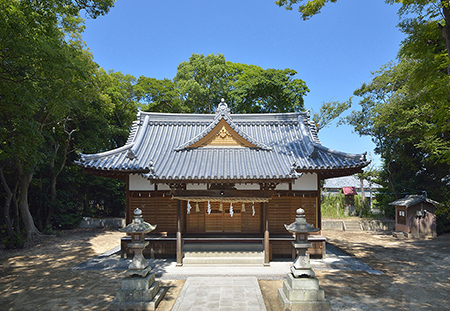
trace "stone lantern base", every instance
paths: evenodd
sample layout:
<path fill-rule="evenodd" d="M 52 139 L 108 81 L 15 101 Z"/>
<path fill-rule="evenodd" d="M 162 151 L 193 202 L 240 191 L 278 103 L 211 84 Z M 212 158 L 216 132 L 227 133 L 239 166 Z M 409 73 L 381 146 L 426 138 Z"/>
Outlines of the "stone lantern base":
<path fill-rule="evenodd" d="M 122 279 L 122 284 L 121 289 L 118 290 L 116 294 L 116 298 L 110 306 L 110 310 L 124 310 L 122 311 L 133 310 L 140 311 L 155 310 L 166 293 L 166 289 L 160 287 L 159 281 L 155 281 L 155 273 L 148 273 L 151 268 L 147 268 L 147 275 L 143 276 L 137 275 L 129 276 Z"/>
<path fill-rule="evenodd" d="M 288 273 L 287 278 L 283 284 L 283 289 L 278 289 L 278 296 L 283 308 L 282 310 L 303 311 L 331 311 L 331 304 L 325 298 L 324 290 L 320 288 L 318 279 L 314 277 L 295 278 L 292 273 Z"/>

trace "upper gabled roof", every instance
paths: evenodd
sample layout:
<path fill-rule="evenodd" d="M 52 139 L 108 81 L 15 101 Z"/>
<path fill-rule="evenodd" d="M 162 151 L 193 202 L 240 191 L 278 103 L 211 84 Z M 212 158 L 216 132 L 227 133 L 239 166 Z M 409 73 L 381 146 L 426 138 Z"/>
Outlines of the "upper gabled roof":
<path fill-rule="evenodd" d="M 297 178 L 299 173 L 312 172 L 321 173 L 323 177 L 348 175 L 359 171 L 369 163 L 363 154 L 357 155 L 340 152 L 322 146 L 317 136 L 315 125 L 310 121 L 308 112 L 265 114 L 231 114 L 226 104 L 222 102 L 218 107 L 215 114 L 177 114 L 138 112 L 137 120 L 133 123 L 129 138 L 125 146 L 110 151 L 90 155 L 82 154 L 78 164 L 89 170 L 130 173 L 143 173 L 151 180 L 164 182 L 187 181 L 226 181 L 231 182 L 265 180 L 281 180 Z"/>
<path fill-rule="evenodd" d="M 241 147 L 258 148 L 267 150 L 271 150 L 271 148 L 251 137 L 237 126 L 231 119 L 229 109 L 222 98 L 222 100 L 216 111 L 216 116 L 213 122 L 200 133 L 174 150 L 179 151 L 187 148 L 206 147 Z"/>

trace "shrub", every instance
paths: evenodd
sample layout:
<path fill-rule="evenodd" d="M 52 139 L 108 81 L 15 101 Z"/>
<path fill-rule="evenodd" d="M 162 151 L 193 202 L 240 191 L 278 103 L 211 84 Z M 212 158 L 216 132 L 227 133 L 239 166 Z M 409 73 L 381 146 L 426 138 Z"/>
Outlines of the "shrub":
<path fill-rule="evenodd" d="M 15 233 L 12 237 L 7 234 L 6 229 L 6 225 L 2 225 L 0 230 L 0 234 L 1 240 L 5 247 L 6 248 L 10 249 L 23 248 L 25 244 L 26 240 L 26 237 L 22 235 Z"/>

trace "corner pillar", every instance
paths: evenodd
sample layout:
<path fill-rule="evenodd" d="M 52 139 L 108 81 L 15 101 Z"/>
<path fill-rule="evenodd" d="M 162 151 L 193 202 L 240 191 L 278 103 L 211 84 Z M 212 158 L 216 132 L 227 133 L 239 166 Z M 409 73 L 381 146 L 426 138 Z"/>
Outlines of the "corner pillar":
<path fill-rule="evenodd" d="M 177 199 L 177 226 L 176 245 L 176 257 L 177 261 L 176 265 L 178 266 L 182 266 L 182 244 L 181 225 L 181 201 Z"/>
<path fill-rule="evenodd" d="M 269 205 L 268 201 L 263 203 L 264 217 L 264 266 L 269 266 L 270 264 L 270 249 L 269 236 L 270 238 L 269 229 Z"/>

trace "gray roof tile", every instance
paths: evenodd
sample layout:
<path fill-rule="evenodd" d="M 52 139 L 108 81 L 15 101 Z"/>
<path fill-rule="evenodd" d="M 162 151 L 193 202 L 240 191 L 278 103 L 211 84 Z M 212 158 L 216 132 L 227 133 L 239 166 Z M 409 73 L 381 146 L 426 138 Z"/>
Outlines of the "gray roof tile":
<path fill-rule="evenodd" d="M 321 145 L 316 132 L 314 124 L 310 122 L 308 113 L 250 114 L 230 114 L 228 110 L 219 109 L 217 114 L 172 114 L 139 112 L 130 132 L 126 145 L 110 151 L 91 155 L 83 154 L 77 163 L 84 168 L 98 170 L 149 173 L 146 177 L 156 180 L 232 180 L 289 179 L 298 177 L 292 169 L 293 162 L 298 173 L 314 170 L 334 170 L 365 167 L 368 163 L 364 155 L 349 154 L 329 149 Z M 222 118 L 242 137 L 259 148 L 237 147 L 208 147 L 186 148 L 207 134 Z M 153 161 L 154 171 L 150 172 L 150 161 Z"/>

